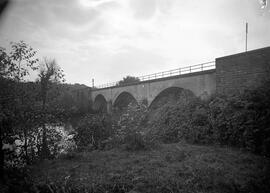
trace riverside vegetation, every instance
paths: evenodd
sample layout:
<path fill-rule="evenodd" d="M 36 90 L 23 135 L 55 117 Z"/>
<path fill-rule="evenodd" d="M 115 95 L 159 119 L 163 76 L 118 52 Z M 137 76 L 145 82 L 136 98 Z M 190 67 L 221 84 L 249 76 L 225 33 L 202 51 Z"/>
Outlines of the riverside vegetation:
<path fill-rule="evenodd" d="M 1 125 L 7 124 L 12 131 L 6 131 L 2 138 L 6 142 L 16 135 L 23 142 L 20 155 L 10 151 L 5 154 L 4 174 L 1 184 L 1 192 L 103 192 L 131 192 L 135 193 L 144 192 L 231 192 L 268 192 L 270 188 L 270 98 L 270 82 L 266 81 L 264 85 L 254 90 L 247 90 L 240 95 L 230 96 L 214 96 L 207 101 L 202 101 L 185 90 L 179 90 L 160 97 L 149 109 L 145 104 L 131 104 L 115 117 L 97 112 L 80 109 L 73 101 L 65 86 L 59 83 L 52 83 L 48 90 L 48 97 L 46 101 L 45 110 L 38 106 L 32 109 L 32 105 L 22 108 L 17 100 L 11 100 L 13 105 L 2 102 L 3 107 Z M 59 128 L 65 120 L 79 114 L 80 118 L 74 129 L 66 133 Z M 49 150 L 45 156 L 41 154 L 44 134 L 42 127 L 46 127 L 46 137 Z M 23 113 L 30 122 L 10 122 L 17 113 Z M 31 95 L 31 104 L 38 104 L 43 101 L 39 96 Z M 15 85 L 21 88 L 28 84 L 16 82 L 3 76 L 3 81 L 10 81 Z M 54 87 L 60 88 L 60 95 L 52 96 Z M 12 89 L 5 89 L 12 94 Z M 40 88 L 33 85 L 33 89 Z M 12 108 L 16 104 L 16 111 Z M 37 92 L 25 92 L 31 94 Z M 24 140 L 26 136 L 30 139 Z M 39 85 L 37 81 L 34 85 Z M 57 105 L 57 110 L 53 108 Z M 26 130 L 28 135 L 24 135 Z"/>
<path fill-rule="evenodd" d="M 269 154 L 269 100 L 270 88 L 267 84 L 255 90 L 247 91 L 240 96 L 226 97 L 214 97 L 208 101 L 202 101 L 197 98 L 188 96 L 185 100 L 174 101 L 179 95 L 171 96 L 170 100 L 160 100 L 159 107 L 148 110 L 144 104 L 131 105 L 124 111 L 117 121 L 113 120 L 109 115 L 99 114 L 87 114 L 78 124 L 74 138 L 77 148 L 59 155 L 57 159 L 45 160 L 25 168 L 24 175 L 29 174 L 22 186 L 29 192 L 159 192 L 266 192 L 270 189 Z M 16 193 L 16 187 L 20 188 L 21 184 L 12 184 Z"/>

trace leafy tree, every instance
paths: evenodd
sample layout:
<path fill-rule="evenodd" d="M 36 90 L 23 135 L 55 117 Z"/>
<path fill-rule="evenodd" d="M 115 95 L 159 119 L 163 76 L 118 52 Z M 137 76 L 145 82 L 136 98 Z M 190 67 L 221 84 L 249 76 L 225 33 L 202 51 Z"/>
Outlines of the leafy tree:
<path fill-rule="evenodd" d="M 8 54 L 6 52 L 5 48 L 0 47 L 0 77 L 2 78 L 7 77 L 8 74 L 7 69 L 9 58 Z"/>
<path fill-rule="evenodd" d="M 65 114 L 65 118 L 70 118 L 76 116 L 81 116 L 86 114 L 90 112 L 91 110 L 91 102 L 89 98 L 89 88 L 83 85 L 79 85 L 77 84 L 73 85 L 69 84 L 56 84 L 58 85 L 53 85 L 49 93 L 47 94 L 49 95 L 51 99 L 50 101 L 50 105 L 59 107 L 60 108 L 64 110 Z"/>
<path fill-rule="evenodd" d="M 11 51 L 8 54 L 4 48 L 0 48 L 1 68 L 1 75 L 4 75 L 5 78 L 10 78 L 14 80 L 21 81 L 25 76 L 29 75 L 29 71 L 32 70 L 37 70 L 37 65 L 38 60 L 35 56 L 37 52 L 33 50 L 34 49 L 23 41 L 19 41 L 21 42 L 12 42 L 10 43 L 11 47 Z"/>
<path fill-rule="evenodd" d="M 43 134 L 42 145 L 41 156 L 44 158 L 49 158 L 47 157 L 51 154 L 50 153 L 47 142 L 47 133 L 46 124 L 48 121 L 49 116 L 46 114 L 47 108 L 46 106 L 48 97 L 48 92 L 52 83 L 58 83 L 62 81 L 64 81 L 64 76 L 63 71 L 54 59 L 50 59 L 44 58 L 43 62 L 40 65 L 39 79 L 40 83 L 40 91 L 42 102 L 42 114 L 43 112 L 42 121 Z"/>
<path fill-rule="evenodd" d="M 117 85 L 119 86 L 128 84 L 140 82 L 140 79 L 137 77 L 129 76 L 127 76 L 122 79 L 124 80 L 119 81 Z"/>
<path fill-rule="evenodd" d="M 15 133 L 14 129 L 18 119 L 17 118 L 18 112 L 23 112 L 21 104 L 24 104 L 25 94 L 21 82 L 25 80 L 23 79 L 28 75 L 30 71 L 38 69 L 35 67 L 38 60 L 35 56 L 36 52 L 29 45 L 22 41 L 18 42 L 11 42 L 10 44 L 11 48 L 9 54 L 5 48 L 0 48 L 0 85 L 1 89 L 0 96 L 0 145 L 0 165 L 1 169 L 0 173 L 3 174 L 2 170 L 4 166 L 4 152 L 2 146 L 4 141 L 11 135 Z"/>

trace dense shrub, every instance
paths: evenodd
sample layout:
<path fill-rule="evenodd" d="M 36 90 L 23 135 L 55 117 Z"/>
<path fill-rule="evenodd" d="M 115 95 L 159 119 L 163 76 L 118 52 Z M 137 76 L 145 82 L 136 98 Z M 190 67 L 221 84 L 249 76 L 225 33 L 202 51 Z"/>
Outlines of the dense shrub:
<path fill-rule="evenodd" d="M 115 142 L 116 140 L 118 141 L 118 145 L 120 144 L 124 145 L 127 150 L 137 151 L 138 150 L 144 150 L 152 148 L 155 143 L 147 133 L 146 127 L 147 117 L 147 112 L 148 114 L 147 106 L 143 103 L 139 103 L 141 104 L 129 104 L 125 112 L 121 115 L 119 120 L 115 125 L 115 133 L 111 140 Z"/>
<path fill-rule="evenodd" d="M 253 152 L 260 153 L 265 155 L 270 156 L 270 97 L 270 84 L 266 82 L 266 84 L 260 87 L 255 90 L 246 90 L 242 95 L 229 97 L 218 98 L 216 97 L 209 105 L 210 113 L 209 118 L 211 124 L 213 128 L 213 137 L 215 141 L 221 144 L 226 144 L 241 147 L 252 151 Z"/>
<path fill-rule="evenodd" d="M 191 98 L 188 100 L 182 100 L 181 98 L 173 104 L 169 101 L 158 108 L 151 112 L 155 115 L 154 119 L 150 121 L 149 126 L 151 135 L 160 140 L 166 143 L 172 143 L 184 140 L 190 143 L 211 143 L 223 145 L 228 145 L 243 148 L 258 153 L 270 156 L 270 83 L 268 82 L 255 90 L 247 90 L 241 95 L 237 95 L 228 97 L 222 96 L 214 96 L 211 100 L 204 102 L 197 98 Z"/>
<path fill-rule="evenodd" d="M 126 144 L 125 148 L 128 150 L 135 151 L 139 150 L 143 150 L 147 149 L 146 145 L 145 140 L 142 134 L 137 132 L 133 132 L 131 133 L 126 135 L 124 139 L 124 143 Z"/>
<path fill-rule="evenodd" d="M 172 143 L 177 142 L 182 139 L 192 142 L 198 141 L 201 136 L 202 132 L 198 134 L 198 129 L 203 130 L 207 128 L 207 115 L 205 112 L 204 104 L 198 99 L 193 97 L 188 100 L 179 100 L 175 102 L 177 103 L 172 103 L 169 101 L 158 108 L 149 112 L 155 114 L 155 119 L 150 119 L 149 123 L 150 131 L 151 135 L 165 143 Z"/>
<path fill-rule="evenodd" d="M 116 147 L 123 146 L 128 150 L 140 150 L 147 149 L 149 143 L 146 142 L 147 137 L 145 136 L 143 124 L 145 124 L 147 112 L 147 106 L 143 104 L 129 104 L 127 108 L 120 115 L 117 120 L 115 119 L 113 124 L 110 116 L 102 114 L 87 115 L 79 124 L 76 130 L 75 140 L 77 145 L 79 149 L 83 150 L 84 149 L 90 150 L 97 149 L 111 149 Z"/>
<path fill-rule="evenodd" d="M 94 149 L 100 148 L 103 140 L 108 139 L 108 137 L 112 134 L 112 130 L 110 128 L 110 122 L 109 118 L 105 115 L 97 115 L 99 114 L 94 115 L 90 114 L 92 115 L 86 115 L 79 124 L 76 130 L 77 130 L 77 134 L 75 136 L 75 140 L 78 147 L 79 148 L 86 148 L 88 147 Z"/>

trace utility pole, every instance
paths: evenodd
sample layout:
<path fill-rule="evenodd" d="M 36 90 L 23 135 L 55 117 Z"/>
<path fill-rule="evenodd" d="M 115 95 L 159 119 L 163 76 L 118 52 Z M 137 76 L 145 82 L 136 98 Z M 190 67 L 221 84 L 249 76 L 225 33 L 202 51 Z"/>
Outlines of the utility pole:
<path fill-rule="evenodd" d="M 248 29 L 248 23 L 246 21 L 246 37 L 245 50 L 247 53 L 247 43 Z"/>
<path fill-rule="evenodd" d="M 94 78 L 92 78 L 92 88 L 94 88 Z"/>

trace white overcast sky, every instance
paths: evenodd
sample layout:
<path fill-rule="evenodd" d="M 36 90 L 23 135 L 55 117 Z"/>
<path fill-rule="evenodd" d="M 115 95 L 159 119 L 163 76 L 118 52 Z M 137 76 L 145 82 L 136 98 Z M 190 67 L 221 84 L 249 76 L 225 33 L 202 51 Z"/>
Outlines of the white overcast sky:
<path fill-rule="evenodd" d="M 93 77 L 96 85 L 103 83 L 116 81 L 127 75 L 138 76 L 214 60 L 215 58 L 244 51 L 245 45 L 245 21 L 249 23 L 248 50 L 270 46 L 270 11 L 269 6 L 262 10 L 259 0 L 16 0 L 12 1 L 0 19 L 0 46 L 8 47 L 9 42 L 23 40 L 29 44 L 38 51 L 40 57 L 46 56 L 51 58 L 55 58 L 66 74 L 66 82 L 71 83 L 82 83 L 90 86 Z"/>

